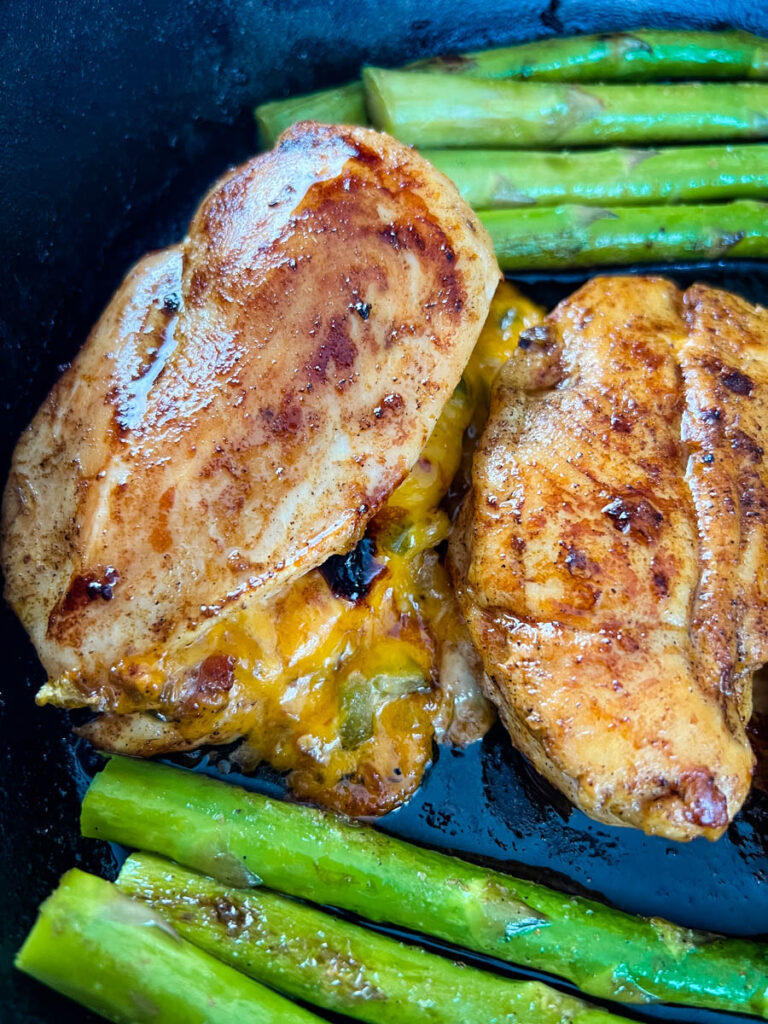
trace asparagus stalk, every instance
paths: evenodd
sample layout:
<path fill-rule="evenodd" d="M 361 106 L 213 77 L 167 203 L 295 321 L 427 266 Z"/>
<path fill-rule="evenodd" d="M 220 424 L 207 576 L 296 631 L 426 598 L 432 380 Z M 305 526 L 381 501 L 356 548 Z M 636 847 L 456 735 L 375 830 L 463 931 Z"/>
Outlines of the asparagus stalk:
<path fill-rule="evenodd" d="M 271 148 L 280 134 L 295 122 L 306 120 L 313 120 L 325 123 L 334 123 L 364 125 L 367 121 L 362 83 L 358 81 L 349 84 L 312 93 L 264 103 L 254 109 L 259 131 L 260 141 L 265 148 Z"/>
<path fill-rule="evenodd" d="M 592 995 L 628 1002 L 661 1000 L 762 1015 L 768 1014 L 768 946 L 693 932 L 662 921 L 636 918 L 590 900 L 569 897 L 542 886 L 469 864 L 453 857 L 417 847 L 328 813 L 276 801 L 199 775 L 146 762 L 113 758 L 94 780 L 83 802 L 82 834 L 158 853 L 240 888 L 263 883 L 278 891 L 353 911 L 370 920 L 391 922 L 501 959 L 562 975 Z"/>
<path fill-rule="evenodd" d="M 444 72 L 476 78 L 529 79 L 544 81 L 590 82 L 630 81 L 635 82 L 677 79 L 768 79 L 768 41 L 745 32 L 682 32 L 675 30 L 642 29 L 629 33 L 539 40 L 515 46 L 469 53 L 461 56 L 434 57 L 408 65 L 406 69 L 430 72 Z M 263 146 L 271 147 L 281 132 L 296 121 L 313 119 L 329 123 L 366 124 L 363 84 L 357 81 L 341 87 L 262 104 L 255 111 Z"/>
<path fill-rule="evenodd" d="M 425 148 L 456 147 L 548 148 L 575 145 L 703 141 L 765 137 L 768 133 L 768 83 L 697 83 L 577 86 L 557 83 L 484 80 L 436 74 L 366 68 L 363 73 L 368 111 L 373 124 L 407 143 Z"/>
<path fill-rule="evenodd" d="M 413 66 L 424 70 L 447 71 L 475 77 L 531 79 L 568 82 L 643 81 L 678 79 L 734 79 L 745 78 L 768 79 L 768 40 L 740 31 L 717 32 L 640 29 L 632 32 L 538 40 L 514 46 L 471 53 L 458 57 L 437 57 L 420 62 Z"/>
<path fill-rule="evenodd" d="M 768 203 L 746 200 L 720 204 L 602 208 L 568 205 L 527 209 L 480 211 L 480 217 L 491 235 L 500 265 L 505 271 L 680 261 L 737 257 L 752 258 L 768 257 Z"/>
<path fill-rule="evenodd" d="M 58 888 L 41 906 L 38 918 L 14 962 L 19 969 L 117 1024 L 228 1024 L 236 1020 L 254 1024 L 308 1024 L 318 1018 L 232 969 L 180 937 L 162 918 L 145 906 L 129 899 L 110 883 L 75 869 L 63 876 Z"/>
<path fill-rule="evenodd" d="M 562 1024 L 618 1024 L 619 1018 L 538 982 L 507 980 L 393 940 L 268 891 L 230 888 L 149 854 L 138 854 L 127 859 L 117 883 L 121 890 L 159 912 L 182 936 L 251 977 L 289 995 L 372 1024 L 454 1024 Z"/>
<path fill-rule="evenodd" d="M 495 209 L 576 203 L 582 205 L 640 205 L 740 198 L 764 198 L 768 193 L 768 144 L 689 146 L 660 149 L 603 149 L 561 152 L 445 149 L 424 151 L 423 155 L 455 183 L 465 200 L 476 209 Z"/>

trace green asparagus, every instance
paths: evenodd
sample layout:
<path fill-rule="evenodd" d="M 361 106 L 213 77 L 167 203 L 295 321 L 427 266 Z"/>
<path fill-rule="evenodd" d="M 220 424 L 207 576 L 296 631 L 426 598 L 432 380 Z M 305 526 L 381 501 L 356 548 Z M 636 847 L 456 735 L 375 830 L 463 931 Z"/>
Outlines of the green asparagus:
<path fill-rule="evenodd" d="M 293 123 L 305 120 L 313 120 L 325 123 L 353 124 L 360 125 L 367 123 L 363 85 L 360 81 L 312 93 L 269 102 L 256 107 L 255 112 L 261 144 L 266 148 L 271 148 L 280 134 Z"/>
<path fill-rule="evenodd" d="M 455 183 L 465 200 L 476 209 L 497 209 L 573 203 L 583 205 L 640 205 L 740 198 L 762 198 L 768 195 L 768 144 L 689 146 L 661 149 L 603 149 L 560 152 L 444 149 L 423 151 L 423 155 Z"/>
<path fill-rule="evenodd" d="M 381 935 L 268 891 L 230 888 L 149 854 L 130 856 L 122 869 L 117 885 L 131 897 L 139 899 L 162 915 L 182 936 L 251 977 L 289 995 L 373 1024 L 455 1024 L 562 1024 L 618 1024 L 619 1018 L 538 982 L 508 980 L 460 964 Z"/>
<path fill-rule="evenodd" d="M 577 82 L 629 81 L 635 82 L 670 79 L 768 79 L 768 40 L 740 31 L 719 32 L 640 29 L 631 32 L 543 39 L 510 47 L 470 53 L 459 57 L 438 57 L 419 62 L 415 67 L 426 70 L 447 71 L 475 77 L 508 78 Z"/>
<path fill-rule="evenodd" d="M 37 920 L 15 960 L 16 967 L 117 1024 L 226 1024 L 244 1020 L 252 1024 L 309 1024 L 319 1018 L 241 974 L 180 937 L 170 925 L 149 908 L 128 898 L 110 883 L 75 869 L 64 875 L 56 891 L 41 906 Z"/>
<path fill-rule="evenodd" d="M 455 147 L 548 148 L 575 145 L 704 141 L 765 137 L 768 133 L 768 83 L 698 83 L 577 86 L 557 83 L 480 80 L 449 75 L 366 68 L 363 73 L 368 111 L 373 124 L 406 143 L 425 148 Z"/>
<path fill-rule="evenodd" d="M 147 762 L 113 758 L 94 780 L 83 802 L 82 834 L 158 853 L 240 888 L 262 883 L 278 891 L 347 909 L 373 921 L 388 921 L 489 955 L 564 976 L 589 994 L 629 1002 L 660 1000 L 768 1015 L 768 947 L 746 940 L 725 939 L 684 929 L 660 920 L 641 920 L 590 900 L 568 897 L 545 887 L 414 846 L 326 812 L 273 800 L 200 775 Z"/>
<path fill-rule="evenodd" d="M 768 79 L 768 40 L 743 32 L 684 32 L 673 30 L 641 29 L 633 32 L 539 40 L 510 47 L 474 52 L 459 56 L 433 57 L 407 65 L 406 70 L 447 73 L 476 78 L 529 79 L 543 81 L 588 82 L 636 82 L 677 79 Z M 262 144 L 269 148 L 285 128 L 296 121 L 310 119 L 331 123 L 366 124 L 363 84 L 357 81 L 341 87 L 262 104 L 256 110 Z"/>
<path fill-rule="evenodd" d="M 506 271 L 633 264 L 638 263 L 768 257 L 768 203 L 746 200 L 720 204 L 630 207 L 615 206 L 608 208 L 568 205 L 527 209 L 479 211 L 480 217 L 491 235 L 500 267 Z"/>

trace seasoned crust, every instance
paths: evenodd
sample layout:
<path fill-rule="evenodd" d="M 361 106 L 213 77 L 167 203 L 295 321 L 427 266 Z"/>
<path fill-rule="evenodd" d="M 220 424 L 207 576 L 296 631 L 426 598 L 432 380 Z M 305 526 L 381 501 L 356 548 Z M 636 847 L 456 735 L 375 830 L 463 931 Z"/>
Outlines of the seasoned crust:
<path fill-rule="evenodd" d="M 741 805 L 750 787 L 753 758 L 744 728 L 751 714 L 751 674 L 768 659 L 766 581 L 767 470 L 762 443 L 768 421 L 768 312 L 727 293 L 699 284 L 684 293 L 661 278 L 595 278 L 557 308 L 524 342 L 497 379 L 489 422 L 475 458 L 473 484 L 449 551 L 459 600 L 485 664 L 487 684 L 514 741 L 541 771 L 589 815 L 613 824 L 629 824 L 676 839 L 720 835 Z"/>
<path fill-rule="evenodd" d="M 286 132 L 275 149 L 229 172 L 204 198 L 182 243 L 143 258 L 129 273 L 69 370 L 62 376 L 17 446 L 3 504 L 3 559 L 7 598 L 23 621 L 49 674 L 98 688 L 125 657 L 155 659 L 158 652 L 187 642 L 243 600 L 266 598 L 332 554 L 349 548 L 416 458 L 463 369 L 486 314 L 499 274 L 489 237 L 451 184 L 416 153 L 376 131 L 303 123 Z"/>

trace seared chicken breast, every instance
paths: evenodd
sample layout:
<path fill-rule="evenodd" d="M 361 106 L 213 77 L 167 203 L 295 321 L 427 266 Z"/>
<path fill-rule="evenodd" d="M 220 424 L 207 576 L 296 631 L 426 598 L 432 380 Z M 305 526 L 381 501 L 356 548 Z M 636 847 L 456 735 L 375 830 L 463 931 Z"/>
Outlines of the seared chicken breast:
<path fill-rule="evenodd" d="M 270 671 L 265 647 L 249 664 L 250 687 L 233 681 L 234 654 L 226 645 L 227 626 L 247 632 L 255 621 L 267 636 L 271 627 L 264 609 L 328 556 L 349 550 L 418 457 L 463 370 L 483 323 L 500 274 L 488 235 L 450 182 L 416 153 L 375 131 L 304 123 L 287 131 L 275 149 L 231 171 L 205 196 L 182 243 L 145 257 L 131 270 L 84 345 L 18 443 L 4 497 L 2 557 L 7 598 L 30 633 L 49 677 L 40 700 L 120 715 L 147 708 L 159 713 L 123 729 L 113 723 L 114 748 L 150 754 L 233 737 L 256 708 L 259 675 Z M 165 724 L 175 707 L 178 720 L 170 731 Z M 201 722 L 185 733 L 184 722 Z"/>
<path fill-rule="evenodd" d="M 595 278 L 527 333 L 496 381 L 488 424 L 475 458 L 472 487 L 451 544 L 450 559 L 460 603 L 487 672 L 487 687 L 514 741 L 539 770 L 590 816 L 612 824 L 630 825 L 675 839 L 719 836 L 739 809 L 750 788 L 754 758 L 744 729 L 752 711 L 752 674 L 768 659 L 768 469 L 763 451 L 768 432 L 768 311 L 711 287 L 696 285 L 683 293 L 666 279 L 629 277 Z"/>

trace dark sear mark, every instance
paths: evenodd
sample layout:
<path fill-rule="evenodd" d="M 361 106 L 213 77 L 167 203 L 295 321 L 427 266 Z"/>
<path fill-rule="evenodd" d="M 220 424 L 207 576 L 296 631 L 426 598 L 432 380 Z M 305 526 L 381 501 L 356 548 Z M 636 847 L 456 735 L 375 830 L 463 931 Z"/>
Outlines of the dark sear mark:
<path fill-rule="evenodd" d="M 372 583 L 385 571 L 385 567 L 375 560 L 375 542 L 370 538 L 364 536 L 351 551 L 344 555 L 333 555 L 320 567 L 320 571 L 336 597 L 355 602 L 363 599 L 368 595 Z"/>
<path fill-rule="evenodd" d="M 748 376 L 735 368 L 724 367 L 721 373 L 721 379 L 723 384 L 731 391 L 739 395 L 746 396 L 750 396 L 754 389 L 754 381 Z"/>
<path fill-rule="evenodd" d="M 658 596 L 664 597 L 668 596 L 668 579 L 665 573 L 657 570 L 653 572 L 652 579 L 653 587 Z"/>
<path fill-rule="evenodd" d="M 622 533 L 642 539 L 649 543 L 655 540 L 663 519 L 662 515 L 650 502 L 645 499 L 631 497 L 618 497 L 603 507 L 602 511 L 612 522 L 615 529 Z"/>
<path fill-rule="evenodd" d="M 754 381 L 746 374 L 734 367 L 726 365 L 718 358 L 711 356 L 702 359 L 702 366 L 710 373 L 717 376 L 722 384 L 733 393 L 743 396 L 750 397 L 755 387 Z"/>

